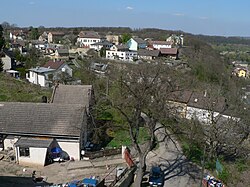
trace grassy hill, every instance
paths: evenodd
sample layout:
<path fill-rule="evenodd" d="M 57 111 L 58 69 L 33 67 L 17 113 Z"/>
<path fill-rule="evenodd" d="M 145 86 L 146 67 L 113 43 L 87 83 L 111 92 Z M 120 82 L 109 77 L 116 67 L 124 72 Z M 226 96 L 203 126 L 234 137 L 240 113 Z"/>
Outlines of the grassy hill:
<path fill-rule="evenodd" d="M 27 102 L 41 102 L 42 100 L 42 96 L 46 96 L 50 98 L 52 92 L 51 89 L 46 89 L 42 88 L 39 86 L 33 85 L 24 81 L 13 78 L 2 73 L 0 73 L 0 102 Z"/>

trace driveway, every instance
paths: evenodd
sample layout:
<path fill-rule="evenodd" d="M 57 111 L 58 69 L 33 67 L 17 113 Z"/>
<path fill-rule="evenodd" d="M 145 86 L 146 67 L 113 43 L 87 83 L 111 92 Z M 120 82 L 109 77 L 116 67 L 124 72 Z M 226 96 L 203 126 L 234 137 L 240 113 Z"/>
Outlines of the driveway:
<path fill-rule="evenodd" d="M 169 135 L 170 133 L 159 123 L 157 123 L 156 128 L 155 134 L 157 139 L 159 143 L 159 148 L 156 150 L 149 153 L 147 158 L 147 162 L 148 170 L 154 165 L 159 165 L 162 169 L 164 171 L 165 179 L 164 187 L 195 187 L 199 186 L 199 182 L 200 170 L 193 164 L 187 160 L 183 154 L 179 145 L 175 140 L 173 136 Z"/>

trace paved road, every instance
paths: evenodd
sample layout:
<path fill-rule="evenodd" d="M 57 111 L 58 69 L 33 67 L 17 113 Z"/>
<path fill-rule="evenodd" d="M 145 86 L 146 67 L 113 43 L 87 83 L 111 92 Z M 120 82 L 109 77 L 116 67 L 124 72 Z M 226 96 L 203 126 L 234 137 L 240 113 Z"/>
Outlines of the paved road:
<path fill-rule="evenodd" d="M 195 187 L 199 186 L 199 180 L 195 178 L 200 176 L 198 168 L 187 160 L 183 155 L 179 145 L 174 143 L 171 139 L 175 137 L 169 137 L 166 132 L 166 129 L 159 123 L 157 123 L 155 133 L 156 137 L 159 142 L 159 149 L 150 152 L 147 158 L 147 164 L 149 169 L 154 165 L 160 165 L 160 166 L 164 172 L 165 176 L 165 180 L 164 187 Z"/>

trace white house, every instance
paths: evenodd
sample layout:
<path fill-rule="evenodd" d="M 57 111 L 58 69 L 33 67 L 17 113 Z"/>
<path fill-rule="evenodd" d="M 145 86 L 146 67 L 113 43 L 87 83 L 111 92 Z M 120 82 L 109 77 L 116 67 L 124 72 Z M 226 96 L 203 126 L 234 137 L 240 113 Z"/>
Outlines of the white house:
<path fill-rule="evenodd" d="M 52 148 L 58 147 L 63 151 L 71 158 L 75 160 L 80 160 L 81 156 L 81 151 L 84 146 L 84 139 L 86 139 L 87 133 L 87 118 L 84 105 L 76 104 L 37 103 L 17 102 L 2 102 L 0 109 L 0 134 L 4 140 L 4 149 L 14 149 L 17 163 L 26 165 L 29 164 L 44 166 L 46 161 L 53 151 Z M 14 112 L 12 114 L 8 111 Z M 12 115 L 17 114 L 19 115 Z"/>
<path fill-rule="evenodd" d="M 6 150 L 14 149 L 16 162 L 22 165 L 37 165 L 44 166 L 49 157 L 53 154 L 55 147 L 67 154 L 70 159 L 80 160 L 82 155 L 82 151 L 88 140 L 89 129 L 91 129 L 91 126 L 87 124 L 90 111 L 94 102 L 93 91 L 91 85 L 60 85 L 60 84 L 54 87 L 53 94 L 49 103 L 38 103 L 16 102 L 0 102 L 0 134 L 1 142 L 3 142 L 3 149 Z"/>
<path fill-rule="evenodd" d="M 77 41 L 77 42 L 80 46 L 81 47 L 87 48 L 91 48 L 91 44 L 98 43 L 96 42 L 101 42 L 101 37 L 98 35 L 99 34 L 93 31 L 81 31 L 78 36 Z"/>
<path fill-rule="evenodd" d="M 100 51 L 101 49 L 101 48 L 105 47 L 103 48 L 110 49 L 113 45 L 113 44 L 105 40 L 104 41 L 96 42 L 98 43 L 91 44 L 90 48 L 97 50 L 95 51 Z"/>
<path fill-rule="evenodd" d="M 144 40 L 140 38 L 131 38 L 127 43 L 127 47 L 128 45 L 129 50 L 133 51 L 137 51 L 139 49 L 145 49 L 147 46 L 147 42 Z"/>
<path fill-rule="evenodd" d="M 188 119 L 196 119 L 201 122 L 207 124 L 209 124 L 217 118 L 221 117 L 222 116 L 225 118 L 231 118 L 236 119 L 229 115 L 226 115 L 225 112 L 227 111 L 228 107 L 226 101 L 224 97 L 215 97 L 213 98 L 208 96 L 206 91 L 204 94 L 196 92 L 193 92 L 187 104 L 187 108 L 186 117 Z"/>
<path fill-rule="evenodd" d="M 69 67 L 66 62 L 60 61 L 50 61 L 47 63 L 42 67 L 38 67 L 30 69 L 28 73 L 26 75 L 26 79 L 31 83 L 39 85 L 43 87 L 49 87 L 53 80 L 59 80 L 63 77 L 61 75 L 63 74 L 67 76 L 72 77 L 73 71 L 72 73 L 72 68 Z"/>
<path fill-rule="evenodd" d="M 43 87 L 47 87 L 49 86 L 49 82 L 47 80 L 49 79 L 49 75 L 53 73 L 55 70 L 56 69 L 52 69 L 43 67 L 35 67 L 37 68 L 33 68 L 29 69 L 29 71 L 26 75 L 26 79 L 31 83 L 42 86 Z"/>
<path fill-rule="evenodd" d="M 137 51 L 130 51 L 128 47 L 123 45 L 114 45 L 109 49 L 111 50 L 106 50 L 106 58 L 109 59 L 114 59 L 124 61 L 135 61 L 133 60 L 137 59 Z"/>
<path fill-rule="evenodd" d="M 6 71 L 8 70 L 15 69 L 16 65 L 16 61 L 14 57 L 14 53 L 12 51 L 4 50 L 3 49 L 3 54 L 1 58 L 3 65 L 3 70 Z"/>
<path fill-rule="evenodd" d="M 159 49 L 163 48 L 171 48 L 172 47 L 172 43 L 167 41 L 149 41 L 149 46 L 155 49 L 161 50 Z"/>

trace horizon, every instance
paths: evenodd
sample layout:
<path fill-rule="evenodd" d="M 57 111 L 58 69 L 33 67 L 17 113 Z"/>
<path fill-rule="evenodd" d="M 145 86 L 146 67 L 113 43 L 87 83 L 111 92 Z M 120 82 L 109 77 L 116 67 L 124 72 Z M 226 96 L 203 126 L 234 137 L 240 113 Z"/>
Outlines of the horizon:
<path fill-rule="evenodd" d="M 65 28 L 84 27 L 128 27 L 132 29 L 141 28 L 153 28 L 174 31 L 180 31 L 191 34 L 198 35 L 233 37 L 250 37 L 250 22 L 248 19 L 250 13 L 247 8 L 250 7 L 250 1 L 244 0 L 239 3 L 233 0 L 207 1 L 203 1 L 191 0 L 187 2 L 184 0 L 173 1 L 167 0 L 158 0 L 157 3 L 147 0 L 142 1 L 140 0 L 109 0 L 105 1 L 97 0 L 88 1 L 74 0 L 70 1 L 64 0 L 56 0 L 52 1 L 46 0 L 41 1 L 37 0 L 14 0 L 1 3 L 2 9 L 0 19 L 0 23 L 7 22 L 11 24 L 17 24 L 18 27 L 36 27 L 43 26 L 47 28 L 52 28 L 61 27 Z M 9 10 L 12 10 L 10 15 Z"/>

